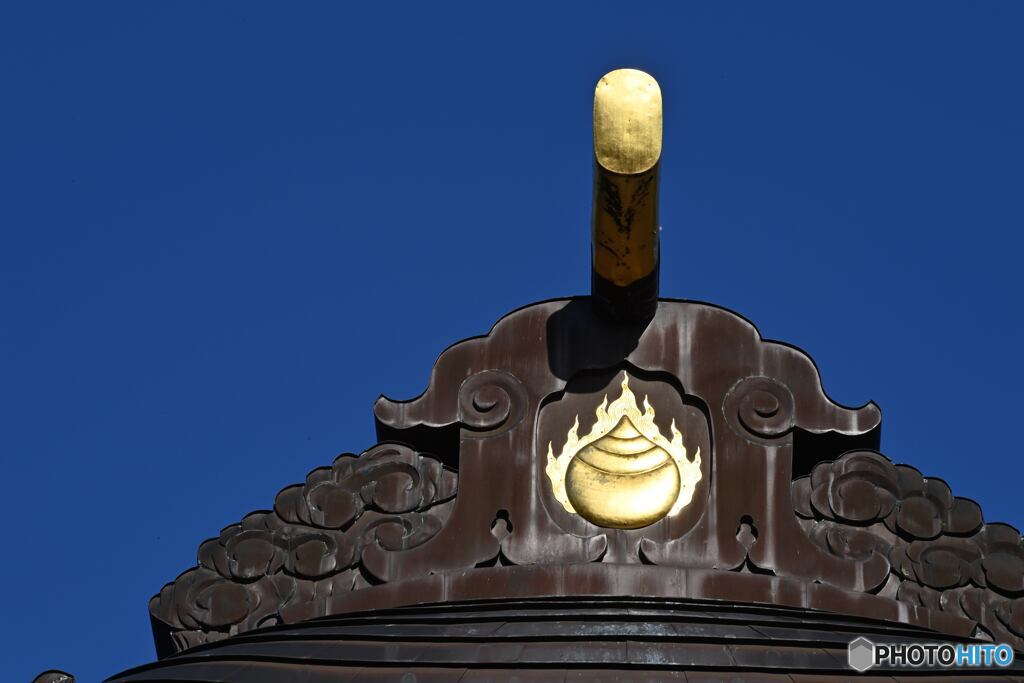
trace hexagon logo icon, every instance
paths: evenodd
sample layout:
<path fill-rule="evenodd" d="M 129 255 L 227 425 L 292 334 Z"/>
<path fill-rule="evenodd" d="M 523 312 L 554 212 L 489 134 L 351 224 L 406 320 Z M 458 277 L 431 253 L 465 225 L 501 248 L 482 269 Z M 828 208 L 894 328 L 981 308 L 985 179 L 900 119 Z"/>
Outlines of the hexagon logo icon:
<path fill-rule="evenodd" d="M 874 644 L 870 641 L 863 637 L 859 637 L 848 644 L 848 662 L 849 666 L 859 672 L 863 672 L 870 668 L 874 665 Z"/>

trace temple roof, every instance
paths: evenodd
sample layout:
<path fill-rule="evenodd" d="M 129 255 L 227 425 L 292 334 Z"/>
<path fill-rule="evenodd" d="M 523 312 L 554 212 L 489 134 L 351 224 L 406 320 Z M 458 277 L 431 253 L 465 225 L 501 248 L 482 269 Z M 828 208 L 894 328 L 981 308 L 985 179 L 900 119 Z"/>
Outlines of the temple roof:
<path fill-rule="evenodd" d="M 847 671 L 843 654 L 851 638 L 869 633 L 890 641 L 1005 642 L 1024 653 L 1024 544 L 1016 528 L 985 521 L 978 503 L 954 496 L 947 484 L 878 453 L 881 418 L 877 405 L 847 408 L 828 399 L 812 359 L 796 347 L 763 339 L 751 322 L 725 309 L 695 302 L 660 300 L 653 319 L 632 323 L 608 322 L 583 297 L 537 303 L 504 316 L 487 335 L 457 343 L 440 355 L 425 393 L 407 402 L 381 398 L 374 409 L 380 442 L 360 455 L 345 454 L 278 493 L 272 509 L 252 513 L 199 546 L 198 564 L 164 587 L 149 604 L 160 661 L 110 680 L 284 680 L 299 667 L 305 680 L 357 670 L 386 676 L 404 665 L 443 681 L 514 665 L 548 673 L 588 670 L 743 672 L 764 680 L 793 671 L 816 677 Z M 689 472 L 690 500 L 642 527 L 601 526 L 557 494 L 561 487 L 598 486 L 607 500 L 648 502 L 667 489 L 659 482 L 676 467 Z M 649 446 L 608 442 L 598 472 L 573 484 L 573 471 L 558 471 L 589 443 L 601 443 L 603 422 L 630 415 L 633 440 L 649 439 Z M 613 459 L 674 449 L 680 443 L 684 453 L 637 474 Z"/>

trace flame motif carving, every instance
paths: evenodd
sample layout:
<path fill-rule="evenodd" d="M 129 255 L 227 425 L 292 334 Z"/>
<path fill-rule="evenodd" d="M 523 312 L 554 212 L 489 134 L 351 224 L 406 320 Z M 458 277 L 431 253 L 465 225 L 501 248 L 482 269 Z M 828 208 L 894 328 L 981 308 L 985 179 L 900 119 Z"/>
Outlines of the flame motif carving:
<path fill-rule="evenodd" d="M 666 516 L 676 515 L 692 500 L 696 487 L 702 476 L 699 447 L 692 460 L 688 459 L 681 432 L 671 423 L 672 441 L 666 438 L 655 423 L 655 411 L 645 395 L 642 412 L 628 384 L 628 376 L 624 371 L 621 395 L 609 405 L 607 394 L 596 410 L 596 423 L 587 435 L 578 437 L 579 415 L 570 430 L 559 455 L 555 456 L 549 441 L 546 471 L 556 500 L 570 513 L 578 514 L 594 524 L 611 528 L 632 529 L 649 525 Z"/>

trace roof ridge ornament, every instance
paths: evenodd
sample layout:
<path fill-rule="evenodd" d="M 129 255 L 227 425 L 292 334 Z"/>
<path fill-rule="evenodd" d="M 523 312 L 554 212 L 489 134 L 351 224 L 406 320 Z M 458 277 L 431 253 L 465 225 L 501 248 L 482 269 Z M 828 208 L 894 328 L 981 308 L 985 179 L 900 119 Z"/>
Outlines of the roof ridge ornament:
<path fill-rule="evenodd" d="M 1015 527 L 986 522 L 977 503 L 954 496 L 946 484 L 878 454 L 881 414 L 874 402 L 850 409 L 826 395 L 816 364 L 799 348 L 765 339 L 751 321 L 723 308 L 691 301 L 658 300 L 658 174 L 662 145 L 661 93 L 651 76 L 629 69 L 610 72 L 596 86 L 594 109 L 593 297 L 548 300 L 525 306 L 501 318 L 487 334 L 450 345 L 437 359 L 424 392 L 408 401 L 379 397 L 374 409 L 378 443 L 359 456 L 344 455 L 278 494 L 271 509 L 251 513 L 199 546 L 197 564 L 163 587 L 148 605 L 160 660 L 108 679 L 112 681 L 290 681 L 345 677 L 393 678 L 400 669 L 449 681 L 478 675 L 505 681 L 521 678 L 523 665 L 543 680 L 590 674 L 637 680 L 696 666 L 712 677 L 846 679 L 847 634 L 869 631 L 904 638 L 1002 641 L 1024 652 L 1024 541 Z M 767 633 L 796 615 L 805 621 L 801 637 Z M 625 646 L 643 620 L 643 648 Z M 487 628 L 498 617 L 512 624 L 513 630 Z M 742 650 L 714 645 L 740 638 Z"/>
<path fill-rule="evenodd" d="M 633 69 L 620 69 L 608 73 L 599 80 L 595 90 L 593 117 L 594 135 L 594 197 L 592 217 L 592 292 L 595 306 L 601 315 L 614 321 L 638 321 L 651 319 L 657 307 L 659 271 L 659 181 L 663 120 L 661 91 L 657 81 L 647 73 Z"/>
<path fill-rule="evenodd" d="M 595 421 L 589 433 L 580 438 L 578 414 L 558 457 L 553 454 L 552 442 L 548 443 L 546 473 L 551 483 L 554 496 L 567 512 L 578 514 L 594 524 L 610 528 L 633 529 L 647 526 L 666 516 L 674 516 L 692 501 L 696 486 L 702 477 L 699 445 L 692 459 L 688 458 L 682 435 L 673 419 L 670 426 L 672 437 L 671 441 L 664 436 L 655 422 L 655 410 L 645 395 L 642 410 L 629 386 L 629 375 L 623 371 L 620 396 L 609 404 L 607 392 L 595 412 Z"/>

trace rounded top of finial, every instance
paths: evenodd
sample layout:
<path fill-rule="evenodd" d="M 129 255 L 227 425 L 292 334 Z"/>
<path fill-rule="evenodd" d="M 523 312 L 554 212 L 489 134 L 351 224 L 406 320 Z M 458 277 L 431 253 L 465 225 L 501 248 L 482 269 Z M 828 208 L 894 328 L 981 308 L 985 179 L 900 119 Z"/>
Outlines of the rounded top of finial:
<path fill-rule="evenodd" d="M 625 174 L 643 173 L 653 167 L 660 158 L 662 146 L 662 95 L 657 81 L 647 73 L 634 69 L 618 69 L 605 74 L 597 83 L 594 101 L 594 148 L 597 161 L 602 167 L 614 173 Z"/>

